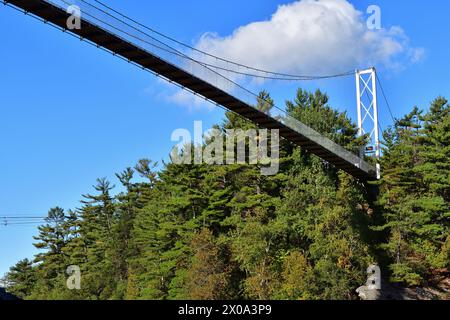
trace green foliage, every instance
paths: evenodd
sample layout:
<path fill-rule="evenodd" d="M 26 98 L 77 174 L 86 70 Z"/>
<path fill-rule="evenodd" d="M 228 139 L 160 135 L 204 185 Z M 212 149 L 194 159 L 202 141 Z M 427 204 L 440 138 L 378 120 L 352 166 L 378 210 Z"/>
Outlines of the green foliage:
<path fill-rule="evenodd" d="M 388 231 L 389 240 L 381 246 L 391 258 L 392 262 L 389 267 L 392 272 L 391 280 L 398 282 L 403 282 L 409 285 L 417 285 L 427 280 L 434 269 L 448 268 L 448 244 L 450 217 L 449 199 L 450 185 L 450 107 L 446 100 L 441 97 L 433 101 L 428 114 L 416 108 L 402 119 L 398 120 L 394 128 L 385 133 L 387 143 L 382 162 L 384 175 L 380 184 L 381 192 L 379 203 L 384 214 L 385 224 L 375 229 Z"/>
<path fill-rule="evenodd" d="M 31 293 L 34 287 L 37 280 L 36 273 L 33 267 L 32 262 L 26 259 L 20 261 L 15 265 L 11 267 L 9 273 L 5 276 L 4 283 L 6 283 L 11 293 L 20 298 L 27 298 Z"/>
<path fill-rule="evenodd" d="M 382 162 L 384 176 L 377 186 L 379 193 L 375 207 L 371 202 L 367 186 L 340 172 L 322 160 L 286 141 L 281 142 L 280 172 L 273 176 L 261 176 L 259 165 L 178 165 L 167 162 L 159 172 L 155 171 L 156 164 L 147 159 L 140 160 L 134 168 L 128 168 L 115 175 L 122 186 L 120 194 L 113 194 L 113 186 L 105 179 L 99 179 L 94 187 L 94 194 L 84 195 L 79 209 L 65 212 L 59 208 L 51 209 L 45 225 L 40 227 L 35 246 L 41 251 L 33 261 L 23 260 L 11 269 L 4 280 L 12 293 L 27 299 L 326 299 L 356 299 L 355 289 L 365 283 L 367 266 L 375 262 L 382 264 L 384 274 L 389 272 L 392 281 L 416 285 L 428 279 L 434 271 L 450 267 L 449 200 L 450 170 L 450 123 L 449 106 L 445 98 L 437 98 L 427 114 L 415 109 L 384 134 L 385 146 Z M 365 143 L 366 137 L 357 137 L 357 128 L 345 114 L 332 109 L 328 104 L 328 97 L 320 91 L 314 93 L 298 90 L 295 100 L 287 102 L 287 110 L 294 117 L 350 150 L 357 152 Z M 256 126 L 233 113 L 227 113 L 223 123 L 217 127 L 225 135 L 227 129 L 250 129 Z M 71 265 L 80 266 L 82 275 L 81 290 L 69 290 L 66 286 L 66 268 Z M 270 114 L 273 102 L 267 92 L 261 92 L 255 107 Z"/>
<path fill-rule="evenodd" d="M 211 300 L 224 299 L 228 298 L 228 294 L 227 290 L 228 284 L 228 275 L 226 271 L 226 266 L 223 260 L 221 249 L 217 244 L 211 231 L 207 229 L 204 229 L 196 234 L 193 239 L 191 245 L 194 255 L 187 276 L 187 289 L 190 299 L 199 300 Z"/>

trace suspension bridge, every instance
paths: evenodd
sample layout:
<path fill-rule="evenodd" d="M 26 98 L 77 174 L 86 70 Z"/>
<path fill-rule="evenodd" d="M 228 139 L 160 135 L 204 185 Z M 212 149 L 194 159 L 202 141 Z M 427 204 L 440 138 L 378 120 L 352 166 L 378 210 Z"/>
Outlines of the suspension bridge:
<path fill-rule="evenodd" d="M 352 72 L 326 76 L 302 76 L 272 72 L 239 64 L 196 49 L 145 26 L 98 1 L 90 2 L 82 0 L 75 1 L 57 0 L 2 0 L 4 4 L 23 12 L 45 23 L 108 52 L 136 66 L 168 81 L 227 110 L 234 112 L 263 128 L 279 130 L 280 136 L 290 141 L 363 182 L 379 179 L 379 169 L 365 161 L 361 152 L 354 153 L 337 144 L 288 114 L 284 110 L 276 108 L 266 112 L 257 108 L 258 96 L 240 84 L 239 79 L 247 77 L 287 81 L 309 80 L 349 76 L 356 73 Z M 79 25 L 72 28 L 68 24 L 74 17 L 79 19 Z M 359 113 L 360 134 L 363 120 Z M 368 82 L 364 82 L 366 89 L 371 90 L 368 86 Z M 376 83 L 373 77 L 372 84 Z M 372 105 L 366 109 L 372 109 Z"/>

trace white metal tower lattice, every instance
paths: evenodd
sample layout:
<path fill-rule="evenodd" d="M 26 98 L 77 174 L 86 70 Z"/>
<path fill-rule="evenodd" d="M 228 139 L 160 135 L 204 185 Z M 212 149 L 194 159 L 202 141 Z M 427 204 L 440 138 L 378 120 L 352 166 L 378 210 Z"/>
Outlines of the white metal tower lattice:
<path fill-rule="evenodd" d="M 359 135 L 369 134 L 370 140 L 369 144 L 362 153 L 361 156 L 368 153 L 374 153 L 377 159 L 381 156 L 380 134 L 379 127 L 378 114 L 376 69 L 374 68 L 363 70 L 356 70 L 357 101 L 358 123 Z"/>
<path fill-rule="evenodd" d="M 377 76 L 376 69 L 374 67 L 364 70 L 356 70 L 357 105 L 358 120 L 359 136 L 369 134 L 369 145 L 362 150 L 360 156 L 362 158 L 367 154 L 374 154 L 377 159 L 379 159 L 381 155 L 380 133 L 379 128 L 378 112 L 377 89 Z M 377 174 L 377 178 L 381 179 L 381 169 L 380 164 L 376 164 Z"/>

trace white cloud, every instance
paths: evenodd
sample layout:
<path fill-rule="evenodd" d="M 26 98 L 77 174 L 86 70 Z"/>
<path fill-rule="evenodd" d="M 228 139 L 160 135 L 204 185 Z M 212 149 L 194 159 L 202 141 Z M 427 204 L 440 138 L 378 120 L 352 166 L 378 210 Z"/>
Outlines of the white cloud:
<path fill-rule="evenodd" d="M 197 43 L 197 48 L 202 50 L 243 64 L 278 72 L 320 75 L 352 70 L 358 67 L 380 66 L 390 69 L 398 69 L 408 64 L 417 62 L 423 58 L 424 49 L 411 47 L 408 38 L 403 30 L 399 27 L 391 27 L 390 29 L 368 30 L 365 16 L 346 0 L 302 0 L 285 5 L 281 5 L 268 21 L 254 22 L 236 29 L 231 35 L 222 37 L 214 33 L 204 34 Z"/>
<path fill-rule="evenodd" d="M 236 29 L 230 36 L 220 36 L 215 33 L 205 33 L 196 43 L 197 48 L 217 56 L 246 65 L 276 72 L 303 75 L 326 75 L 350 71 L 359 68 L 374 67 L 398 71 L 411 64 L 421 61 L 425 54 L 424 49 L 412 47 L 402 27 L 394 26 L 388 29 L 370 30 L 367 25 L 368 16 L 359 11 L 347 0 L 299 0 L 279 7 L 269 20 L 250 23 Z M 185 68 L 199 77 L 226 91 L 234 94 L 241 99 L 244 91 L 210 70 L 198 65 L 186 62 Z M 190 110 L 211 109 L 212 105 L 186 91 L 171 88 L 160 95 L 167 101 L 186 107 Z M 189 52 L 193 58 L 210 64 L 245 72 L 250 70 L 240 69 L 196 52 Z M 218 70 L 227 78 L 242 84 L 258 86 L 265 82 L 247 78 Z"/>
<path fill-rule="evenodd" d="M 204 99 L 191 93 L 181 89 L 179 89 L 174 93 L 170 95 L 167 96 L 167 100 L 181 106 L 188 106 L 190 111 L 207 108 L 205 109 L 211 109 L 215 107 L 212 104 L 208 102 Z"/>
<path fill-rule="evenodd" d="M 193 94 L 174 85 L 169 83 L 162 79 L 158 78 L 158 83 L 163 89 L 159 91 L 158 98 L 177 105 L 188 108 L 189 111 L 205 110 L 212 110 L 215 106 L 199 96 Z"/>
<path fill-rule="evenodd" d="M 415 49 L 410 49 L 409 54 L 410 59 L 412 63 L 417 63 L 423 61 L 423 60 L 425 57 L 426 53 L 424 48 L 413 48 Z"/>

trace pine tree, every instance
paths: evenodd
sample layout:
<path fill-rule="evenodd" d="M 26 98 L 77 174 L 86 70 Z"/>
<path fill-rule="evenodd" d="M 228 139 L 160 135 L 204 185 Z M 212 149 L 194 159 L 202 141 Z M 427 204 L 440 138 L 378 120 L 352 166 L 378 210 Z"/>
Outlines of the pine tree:
<path fill-rule="evenodd" d="M 432 102 L 429 112 L 425 113 L 416 108 L 384 133 L 385 147 L 382 158 L 383 178 L 379 183 L 379 198 L 374 208 L 366 186 L 317 157 L 287 141 L 281 141 L 280 171 L 274 176 L 262 176 L 260 165 L 239 164 L 231 165 L 180 165 L 165 162 L 161 171 L 156 171 L 156 163 L 144 158 L 133 168 L 127 168 L 115 176 L 123 187 L 119 194 L 113 194 L 113 186 L 107 179 L 98 179 L 94 194 L 83 195 L 82 208 L 65 212 L 60 208 L 51 209 L 45 224 L 39 227 L 36 246 L 41 251 L 33 262 L 23 259 L 4 278 L 12 293 L 28 299 L 355 299 L 355 289 L 365 282 L 367 265 L 379 262 L 384 270 L 390 270 L 392 281 L 416 285 L 431 279 L 432 274 L 450 269 L 449 195 L 450 183 L 450 109 L 447 100 L 441 97 Z M 357 152 L 368 137 L 357 137 L 357 128 L 346 115 L 330 108 L 327 95 L 319 91 L 312 93 L 299 89 L 294 101 L 287 102 L 287 111 L 294 117 L 350 150 Z M 229 111 L 221 125 L 216 126 L 225 138 L 228 129 L 257 129 L 254 124 Z M 82 290 L 67 290 L 65 270 L 70 265 L 80 266 L 82 275 Z M 272 112 L 273 100 L 264 90 L 257 98 L 255 108 L 267 113 Z M 206 140 L 202 148 L 207 148 L 212 141 Z"/>
<path fill-rule="evenodd" d="M 389 240 L 381 246 L 391 258 L 390 268 L 392 273 L 391 280 L 398 282 L 403 282 L 410 285 L 418 285 L 428 278 L 433 270 L 446 267 L 445 243 L 449 234 L 449 219 L 448 192 L 450 184 L 449 175 L 449 139 L 448 130 L 450 121 L 449 108 L 446 99 L 439 98 L 432 103 L 430 111 L 424 115 L 416 106 L 412 112 L 397 122 L 394 128 L 386 134 L 389 142 L 383 160 L 384 176 L 381 183 L 382 195 L 379 202 L 383 209 L 386 223 L 376 230 L 389 231 Z"/>
<path fill-rule="evenodd" d="M 358 129 L 356 125 L 352 123 L 347 114 L 333 109 L 328 105 L 329 97 L 318 89 L 315 93 L 310 93 L 299 88 L 295 101 L 287 101 L 286 105 L 286 109 L 289 115 L 307 125 L 335 142 L 339 145 L 358 154 L 361 147 L 366 144 L 367 136 L 357 137 Z"/>
<path fill-rule="evenodd" d="M 24 299 L 30 296 L 34 289 L 38 276 L 32 262 L 28 258 L 20 261 L 15 265 L 11 267 L 9 272 L 5 276 L 3 281 L 7 286 L 8 291 L 18 297 Z"/>
<path fill-rule="evenodd" d="M 213 235 L 208 229 L 204 229 L 193 237 L 191 244 L 193 254 L 192 263 L 188 271 L 187 287 L 190 299 L 199 300 L 223 300 L 229 297 L 227 288 L 228 286 L 228 276 L 226 272 L 224 262 L 221 256 L 221 251 L 215 242 Z"/>
<path fill-rule="evenodd" d="M 93 188 L 99 193 L 96 195 L 84 195 L 85 200 L 81 201 L 84 205 L 80 210 L 80 214 L 82 221 L 80 228 L 80 233 L 84 239 L 86 250 L 86 264 L 83 266 L 85 270 L 84 274 L 86 295 L 91 298 L 95 297 L 103 299 L 111 298 L 116 288 L 116 283 L 115 279 L 119 277 L 119 259 L 117 236 L 114 232 L 115 224 L 116 226 L 115 204 L 114 200 L 110 193 L 114 186 L 104 178 L 97 180 L 97 184 Z"/>
<path fill-rule="evenodd" d="M 37 265 L 37 269 L 40 276 L 40 280 L 36 286 L 43 290 L 41 293 L 37 293 L 37 297 L 44 298 L 48 291 L 51 291 L 53 287 L 57 286 L 58 282 L 65 273 L 67 265 L 67 256 L 63 249 L 66 245 L 68 240 L 68 234 L 66 228 L 66 217 L 63 209 L 57 207 L 49 210 L 48 216 L 45 220 L 47 224 L 38 227 L 39 235 L 33 238 L 39 242 L 33 244 L 37 249 L 46 251 L 37 254 L 34 261 Z"/>

